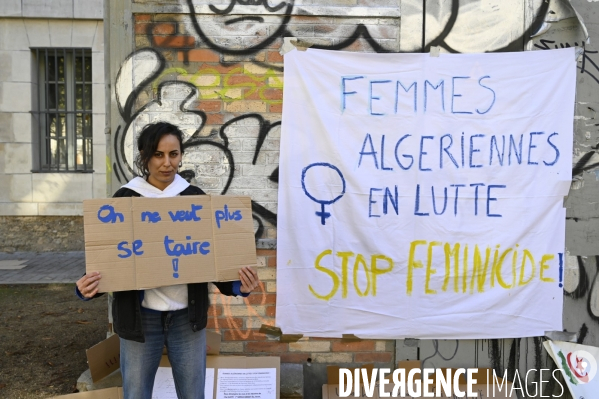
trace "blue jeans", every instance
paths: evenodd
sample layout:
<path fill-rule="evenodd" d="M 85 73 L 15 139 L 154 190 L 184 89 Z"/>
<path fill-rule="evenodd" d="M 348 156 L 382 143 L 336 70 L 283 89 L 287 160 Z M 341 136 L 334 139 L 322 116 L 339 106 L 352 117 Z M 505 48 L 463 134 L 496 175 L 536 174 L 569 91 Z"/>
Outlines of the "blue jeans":
<path fill-rule="evenodd" d="M 171 364 L 178 399 L 204 399 L 204 392 L 206 365 L 206 336 L 205 329 L 194 333 L 189 324 L 188 308 L 176 311 L 160 312 L 152 312 L 142 311 L 142 324 L 146 343 L 141 343 L 120 338 L 120 364 L 123 381 L 124 399 L 151 399 L 155 376 L 162 356 L 163 346 L 167 346 L 169 360 Z"/>

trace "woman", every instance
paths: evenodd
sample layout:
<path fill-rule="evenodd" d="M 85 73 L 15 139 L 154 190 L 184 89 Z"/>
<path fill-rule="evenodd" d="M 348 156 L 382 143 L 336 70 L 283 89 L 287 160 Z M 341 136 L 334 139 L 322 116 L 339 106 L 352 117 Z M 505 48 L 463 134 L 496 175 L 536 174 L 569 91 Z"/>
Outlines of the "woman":
<path fill-rule="evenodd" d="M 195 283 L 156 288 L 148 290 L 115 292 L 112 310 L 114 331 L 120 336 L 120 362 L 125 399 L 151 399 L 155 375 L 161 358 L 163 346 L 167 346 L 178 399 L 204 398 L 206 342 L 205 332 L 209 303 L 207 283 Z M 183 156 L 182 132 L 172 124 L 162 122 L 148 125 L 143 129 L 137 141 L 139 154 L 136 160 L 136 166 L 143 176 L 135 178 L 117 191 L 113 197 L 171 197 L 179 195 L 195 195 L 206 194 L 199 188 L 191 185 L 177 174 Z M 251 267 L 244 267 L 239 271 L 240 281 L 214 283 L 223 294 L 246 296 L 258 286 L 259 280 L 256 272 Z M 98 272 L 92 272 L 82 277 L 77 283 L 77 294 L 86 301 L 98 295 L 98 283 L 101 277 Z"/>

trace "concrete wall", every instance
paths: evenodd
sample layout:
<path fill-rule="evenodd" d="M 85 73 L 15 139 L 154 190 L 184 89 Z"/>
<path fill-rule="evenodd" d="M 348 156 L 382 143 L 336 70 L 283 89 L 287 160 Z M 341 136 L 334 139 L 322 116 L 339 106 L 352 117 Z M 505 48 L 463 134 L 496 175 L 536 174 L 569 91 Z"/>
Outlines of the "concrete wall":
<path fill-rule="evenodd" d="M 106 150 L 104 130 L 105 120 L 103 22 L 95 20 L 8 18 L 0 18 L 0 188 L 0 215 L 34 216 L 39 215 L 82 215 L 82 200 L 106 196 Z M 92 52 L 93 149 L 94 173 L 31 173 L 34 159 L 37 155 L 33 146 L 33 137 L 37 132 L 36 125 L 32 123 L 33 100 L 38 88 L 35 83 L 32 47 L 79 47 L 90 48 Z"/>
<path fill-rule="evenodd" d="M 13 17 L 36 18 L 52 19 L 56 18 L 61 19 L 93 19 L 97 20 L 103 18 L 103 0 L 3 0 L 0 3 L 0 17 Z"/>
<path fill-rule="evenodd" d="M 133 177 L 134 137 L 147 122 L 166 120 L 176 123 L 186 132 L 183 174 L 210 193 L 247 194 L 254 199 L 253 211 L 259 250 L 259 274 L 263 282 L 260 291 L 246 300 L 212 295 L 214 306 L 210 311 L 210 327 L 222 333 L 224 353 L 280 354 L 283 362 L 301 365 L 305 397 L 318 398 L 327 363 L 350 364 L 372 362 L 384 366 L 402 359 L 421 359 L 429 367 L 492 367 L 501 373 L 506 369 L 512 378 L 517 369 L 524 375 L 529 368 L 555 367 L 542 348 L 542 338 L 443 341 L 431 340 L 369 341 L 354 342 L 303 338 L 294 343 L 259 331 L 260 326 L 275 324 L 277 191 L 283 80 L 283 58 L 279 52 L 285 40 L 296 39 L 318 48 L 364 52 L 428 52 L 433 46 L 447 52 L 474 52 L 540 50 L 564 46 L 582 46 L 585 36 L 575 15 L 568 12 L 568 1 L 518 0 L 426 0 L 297 0 L 272 13 L 259 6 L 247 6 L 223 0 L 110 1 L 109 27 L 110 79 L 113 89 L 109 121 L 113 152 L 110 160 L 112 191 Z M 565 285 L 564 326 L 579 342 L 599 346 L 599 296 L 597 246 L 598 232 L 596 199 L 597 189 L 597 128 L 594 119 L 597 108 L 599 75 L 594 47 L 599 3 L 573 0 L 586 22 L 591 38 L 579 62 L 575 147 L 573 171 L 576 176 L 568 199 L 567 262 Z M 211 4 L 221 9 L 236 4 L 230 17 L 246 17 L 245 21 L 231 24 L 211 10 Z"/>

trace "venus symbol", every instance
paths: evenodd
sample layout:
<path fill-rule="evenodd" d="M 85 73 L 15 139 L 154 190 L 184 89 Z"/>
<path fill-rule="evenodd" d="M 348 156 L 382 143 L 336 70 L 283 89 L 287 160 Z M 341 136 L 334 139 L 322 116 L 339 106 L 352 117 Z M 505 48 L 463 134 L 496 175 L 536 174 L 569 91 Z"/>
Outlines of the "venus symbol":
<path fill-rule="evenodd" d="M 340 199 L 345 194 L 346 184 L 343 175 L 337 167 L 328 163 L 321 162 L 311 164 L 304 168 L 301 176 L 302 188 L 305 194 L 313 201 L 321 205 L 321 210 L 314 213 L 321 218 L 321 225 L 325 225 L 326 219 L 330 217 L 331 213 L 325 211 L 325 205 L 331 205 Z"/>

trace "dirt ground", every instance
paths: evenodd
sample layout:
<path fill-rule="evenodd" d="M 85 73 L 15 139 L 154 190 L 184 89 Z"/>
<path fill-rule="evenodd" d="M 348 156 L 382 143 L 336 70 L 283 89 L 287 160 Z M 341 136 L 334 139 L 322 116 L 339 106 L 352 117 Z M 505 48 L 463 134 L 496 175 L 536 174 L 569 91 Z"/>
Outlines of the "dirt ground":
<path fill-rule="evenodd" d="M 21 399 L 46 398 L 76 392 L 76 382 L 80 375 L 88 368 L 85 350 L 106 338 L 108 326 L 107 301 L 105 297 L 85 302 L 78 299 L 74 293 L 74 284 L 65 284 L 33 285 L 0 285 L 0 398 Z"/>

